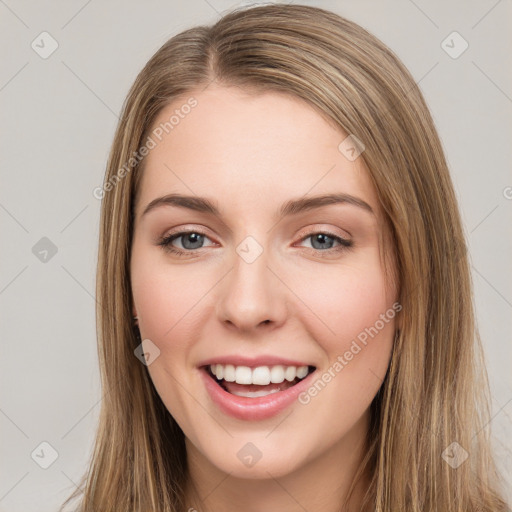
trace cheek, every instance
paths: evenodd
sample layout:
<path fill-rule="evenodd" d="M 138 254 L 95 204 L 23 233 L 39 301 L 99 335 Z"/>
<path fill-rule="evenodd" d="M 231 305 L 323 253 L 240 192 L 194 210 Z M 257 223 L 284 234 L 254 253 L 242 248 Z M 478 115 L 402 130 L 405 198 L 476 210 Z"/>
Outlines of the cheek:
<path fill-rule="evenodd" d="M 142 339 L 150 339 L 159 350 L 158 358 L 148 367 L 148 371 L 158 393 L 178 424 L 190 431 L 194 423 L 189 420 L 196 416 L 195 403 L 184 390 L 193 390 L 197 384 L 194 370 L 190 365 L 190 357 L 197 341 L 204 337 L 204 317 L 213 314 L 212 304 L 207 300 L 207 295 L 218 279 L 211 272 L 205 272 L 204 268 L 175 265 L 171 266 L 159 261 L 148 262 L 148 258 L 137 260 L 135 251 L 132 268 L 132 289 L 135 305 L 139 318 L 139 324 Z"/>
<path fill-rule="evenodd" d="M 136 260 L 132 267 L 132 291 L 141 329 L 141 335 L 161 343 L 172 339 L 173 348 L 177 350 L 181 348 L 180 343 L 187 338 L 183 333 L 190 333 L 195 323 L 194 319 L 202 306 L 202 301 L 213 283 L 212 276 L 205 275 L 198 269 L 181 267 L 158 264 L 143 263 L 141 259 L 138 265 Z M 208 279 L 212 281 L 210 285 Z"/>
<path fill-rule="evenodd" d="M 188 268 L 176 266 L 172 268 L 168 265 L 141 259 L 137 260 L 135 250 L 133 258 L 131 279 L 134 302 L 139 318 L 139 322 L 142 339 L 150 339 L 160 351 L 157 359 L 148 367 L 148 371 L 157 391 L 166 407 L 180 425 L 191 429 L 190 418 L 195 417 L 194 403 L 184 389 L 194 389 L 195 382 L 187 362 L 195 340 L 199 339 L 201 334 L 201 323 L 197 321 L 197 314 L 203 309 L 201 299 L 211 286 L 203 278 L 199 278 Z"/>
<path fill-rule="evenodd" d="M 294 290 L 310 310 L 310 328 L 314 330 L 316 340 L 322 340 L 325 349 L 329 352 L 342 350 L 345 344 L 375 324 L 381 317 L 393 305 L 393 297 L 387 292 L 384 276 L 378 264 L 364 264 L 356 266 L 341 266 L 322 276 L 317 276 L 316 280 L 297 280 L 294 284 Z M 379 321 L 379 331 L 385 329 Z"/>
<path fill-rule="evenodd" d="M 302 316 L 302 320 L 308 318 L 307 325 L 312 336 L 322 348 L 326 359 L 319 377 L 322 381 L 317 387 L 324 395 L 324 383 L 329 390 L 325 392 L 325 398 L 329 395 L 327 402 L 319 401 L 318 406 L 322 403 L 335 403 L 344 410 L 362 413 L 374 398 L 385 376 L 393 346 L 397 305 L 386 287 L 386 282 L 377 259 L 373 260 L 371 265 L 368 261 L 365 265 L 340 267 L 326 279 L 316 281 L 317 284 L 301 285 L 297 294 L 304 299 L 308 307 L 314 314 L 307 313 Z M 316 396 L 316 390 L 311 393 Z"/>

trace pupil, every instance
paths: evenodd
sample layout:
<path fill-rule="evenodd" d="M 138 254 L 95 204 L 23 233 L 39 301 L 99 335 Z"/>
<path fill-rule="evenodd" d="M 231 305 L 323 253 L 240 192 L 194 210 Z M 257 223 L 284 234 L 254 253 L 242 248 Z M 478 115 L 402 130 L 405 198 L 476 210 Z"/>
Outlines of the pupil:
<path fill-rule="evenodd" d="M 315 235 L 312 240 L 312 244 L 314 248 L 325 248 L 322 244 L 328 243 L 328 240 L 326 243 L 326 239 L 333 239 L 329 235 L 321 234 L 322 233 Z M 315 243 L 319 240 L 320 242 L 320 247 L 315 247 Z"/>
<path fill-rule="evenodd" d="M 198 233 L 190 233 L 184 237 L 184 239 L 183 244 L 186 249 L 197 249 L 201 244 L 203 240 L 204 236 Z M 190 240 L 193 246 L 190 246 Z M 194 246 L 195 243 L 198 246 Z"/>

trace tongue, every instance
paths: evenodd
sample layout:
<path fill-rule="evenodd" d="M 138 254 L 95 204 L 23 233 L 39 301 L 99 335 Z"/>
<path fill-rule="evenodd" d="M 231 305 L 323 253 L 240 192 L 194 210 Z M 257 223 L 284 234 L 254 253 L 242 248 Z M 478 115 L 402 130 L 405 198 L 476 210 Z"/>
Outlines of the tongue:
<path fill-rule="evenodd" d="M 294 381 L 290 382 L 286 380 L 280 384 L 256 385 L 247 385 L 239 384 L 235 382 L 226 382 L 225 380 L 219 381 L 222 385 L 227 391 L 231 393 L 238 392 L 248 392 L 265 391 L 270 392 L 275 390 L 279 391 L 283 391 L 289 388 L 295 384 L 298 380 L 297 377 Z"/>

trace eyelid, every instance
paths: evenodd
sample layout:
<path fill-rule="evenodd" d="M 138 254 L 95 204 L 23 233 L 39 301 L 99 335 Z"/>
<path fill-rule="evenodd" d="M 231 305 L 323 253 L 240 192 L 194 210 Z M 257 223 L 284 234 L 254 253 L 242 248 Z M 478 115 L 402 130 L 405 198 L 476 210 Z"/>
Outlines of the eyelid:
<path fill-rule="evenodd" d="M 182 226 L 166 231 L 163 235 L 158 237 L 158 240 L 164 239 L 176 235 L 182 235 L 187 234 L 192 232 L 200 234 L 211 239 L 213 238 L 208 234 L 207 229 L 199 226 L 200 225 L 195 225 L 191 224 L 191 225 Z"/>
<path fill-rule="evenodd" d="M 340 238 L 348 241 L 352 239 L 352 235 L 346 230 L 342 230 L 345 234 L 338 233 L 334 230 L 327 227 L 323 227 L 324 225 L 320 224 L 316 224 L 315 227 L 310 227 L 301 229 L 297 235 L 301 240 L 305 237 L 310 236 L 314 234 L 321 233 L 327 234 L 331 236 Z"/>

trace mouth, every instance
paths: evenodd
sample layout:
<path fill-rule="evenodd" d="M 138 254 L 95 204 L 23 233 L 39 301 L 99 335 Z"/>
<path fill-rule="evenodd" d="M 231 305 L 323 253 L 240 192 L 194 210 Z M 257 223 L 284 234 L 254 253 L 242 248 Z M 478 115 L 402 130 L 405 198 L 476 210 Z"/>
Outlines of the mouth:
<path fill-rule="evenodd" d="M 202 366 L 202 370 L 219 386 L 226 392 L 236 396 L 248 398 L 258 398 L 288 390 L 309 376 L 316 368 L 310 365 L 298 366 L 286 366 L 280 365 L 255 367 L 214 364 L 212 365 Z"/>

